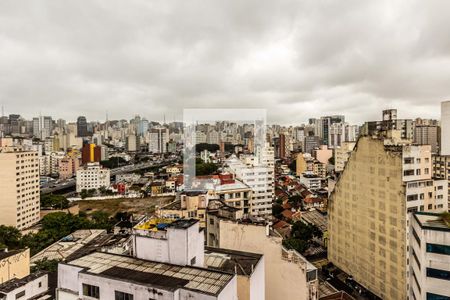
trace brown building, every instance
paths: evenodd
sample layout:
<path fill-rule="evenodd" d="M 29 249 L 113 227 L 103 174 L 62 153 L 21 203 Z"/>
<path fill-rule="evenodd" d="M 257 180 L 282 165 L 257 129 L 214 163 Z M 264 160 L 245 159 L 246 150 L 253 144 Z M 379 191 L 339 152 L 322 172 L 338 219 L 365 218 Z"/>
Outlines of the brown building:
<path fill-rule="evenodd" d="M 101 158 L 101 147 L 94 144 L 84 144 L 82 148 L 82 163 L 83 165 L 90 162 L 100 162 Z"/>

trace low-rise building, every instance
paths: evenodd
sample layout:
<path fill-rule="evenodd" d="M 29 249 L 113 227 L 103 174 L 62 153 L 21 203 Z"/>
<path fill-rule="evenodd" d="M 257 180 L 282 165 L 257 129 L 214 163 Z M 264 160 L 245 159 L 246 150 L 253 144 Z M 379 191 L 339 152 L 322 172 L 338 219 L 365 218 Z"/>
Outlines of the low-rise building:
<path fill-rule="evenodd" d="M 256 253 L 260 253 L 264 255 L 265 282 L 265 299 L 269 300 L 288 299 L 304 299 L 311 300 L 318 299 L 318 279 L 317 269 L 300 254 L 294 250 L 289 250 L 282 246 L 282 237 L 271 229 L 269 224 L 263 222 L 256 222 L 246 219 L 241 219 L 241 216 L 237 210 L 225 206 L 212 210 L 208 210 L 207 221 L 207 245 L 211 247 L 217 247 L 241 251 L 247 251 Z"/>
<path fill-rule="evenodd" d="M 108 253 L 94 252 L 68 263 L 60 263 L 58 267 L 58 287 L 56 291 L 58 299 L 74 300 L 79 299 L 98 299 L 102 300 L 119 299 L 160 299 L 164 300 L 189 299 L 195 300 L 199 299 L 237 300 L 237 277 L 232 274 L 190 266 L 176 265 L 160 262 L 150 261 L 138 258 Z"/>
<path fill-rule="evenodd" d="M 50 299 L 50 295 L 46 295 L 48 291 L 48 274 L 43 271 L 39 271 L 28 275 L 22 278 L 15 278 L 11 280 L 0 285 L 0 299 L 5 300 L 30 299 Z"/>
<path fill-rule="evenodd" d="M 304 185 L 307 189 L 311 190 L 320 189 L 322 184 L 322 178 L 314 174 L 310 173 L 303 173 L 300 177 L 300 183 Z"/>

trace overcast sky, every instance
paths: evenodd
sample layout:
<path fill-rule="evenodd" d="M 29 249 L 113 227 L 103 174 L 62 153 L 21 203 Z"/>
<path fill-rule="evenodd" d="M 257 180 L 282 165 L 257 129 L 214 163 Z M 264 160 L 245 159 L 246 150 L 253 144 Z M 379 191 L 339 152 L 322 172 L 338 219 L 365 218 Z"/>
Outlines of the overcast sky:
<path fill-rule="evenodd" d="M 90 120 L 104 120 L 108 110 L 110 119 L 131 118 L 137 113 L 152 120 L 162 120 L 165 113 L 167 120 L 182 119 L 182 108 L 268 108 L 268 121 L 286 124 L 302 123 L 310 117 L 332 114 L 345 114 L 349 121 L 357 123 L 381 119 L 381 110 L 392 107 L 399 109 L 399 117 L 440 117 L 439 103 L 450 98 L 450 1 L 397 0 L 355 1 L 287 0 L 214 0 L 72 1 L 43 1 L 1 0 L 0 5 L 0 102 L 5 106 L 5 113 L 19 113 L 28 118 L 39 114 L 75 120 L 80 113 Z"/>

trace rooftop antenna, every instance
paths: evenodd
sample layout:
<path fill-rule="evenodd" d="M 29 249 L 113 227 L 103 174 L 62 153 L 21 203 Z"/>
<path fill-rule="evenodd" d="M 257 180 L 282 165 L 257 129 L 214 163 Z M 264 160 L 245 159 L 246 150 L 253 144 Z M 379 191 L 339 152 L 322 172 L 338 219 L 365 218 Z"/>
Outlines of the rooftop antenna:
<path fill-rule="evenodd" d="M 3 103 L 1 109 L 2 117 L 4 117 L 4 107 Z"/>
<path fill-rule="evenodd" d="M 165 113 L 163 116 L 164 122 L 164 126 L 166 124 Z"/>

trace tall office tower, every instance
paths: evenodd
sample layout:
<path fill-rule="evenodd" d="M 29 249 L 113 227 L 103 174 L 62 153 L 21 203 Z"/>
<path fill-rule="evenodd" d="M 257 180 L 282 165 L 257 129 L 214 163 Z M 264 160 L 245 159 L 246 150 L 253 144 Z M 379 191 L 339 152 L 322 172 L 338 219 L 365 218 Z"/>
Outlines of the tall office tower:
<path fill-rule="evenodd" d="M 149 123 L 147 119 L 143 118 L 142 119 L 141 118 L 137 124 L 137 135 L 142 136 L 148 131 L 149 127 Z"/>
<path fill-rule="evenodd" d="M 9 117 L 9 122 L 11 130 L 11 134 L 20 134 L 20 123 L 21 118 L 20 115 L 16 114 L 10 114 Z"/>
<path fill-rule="evenodd" d="M 79 116 L 77 120 L 77 136 L 81 137 L 85 137 L 88 136 L 88 129 L 86 117 L 82 116 Z"/>
<path fill-rule="evenodd" d="M 53 127 L 53 121 L 51 117 L 49 116 L 44 116 L 43 118 L 42 116 L 41 129 L 41 139 L 44 139 L 52 135 Z"/>
<path fill-rule="evenodd" d="M 446 101 L 441 103 L 441 155 L 450 155 L 450 101 Z"/>
<path fill-rule="evenodd" d="M 356 281 L 382 299 L 407 299 L 409 274 L 408 255 L 409 236 L 408 227 L 410 213 L 420 211 L 441 211 L 446 200 L 435 195 L 435 183 L 432 178 L 431 165 L 431 147 L 427 145 L 403 145 L 395 144 L 392 139 L 368 136 L 361 136 L 330 196 L 328 212 L 329 218 L 329 239 L 328 252 L 329 260 L 339 268 L 352 276 Z"/>
<path fill-rule="evenodd" d="M 29 227 L 37 223 L 40 218 L 40 200 L 39 177 L 39 162 L 37 152 L 31 151 L 22 151 L 18 149 L 0 149 L 0 225 L 13 226 L 21 230 Z"/>
<path fill-rule="evenodd" d="M 280 134 L 279 137 L 278 153 L 278 155 L 277 156 L 282 159 L 286 158 L 287 157 L 286 140 L 286 135 L 284 134 Z"/>
<path fill-rule="evenodd" d="M 41 133 L 40 118 L 38 117 L 34 117 L 32 121 L 33 123 L 33 136 L 37 138 L 41 138 Z"/>
<path fill-rule="evenodd" d="M 320 137 L 318 136 L 307 136 L 305 137 L 304 146 L 304 152 L 312 154 L 312 153 L 314 149 L 319 147 L 321 143 L 320 142 Z"/>
<path fill-rule="evenodd" d="M 335 115 L 333 116 L 329 116 L 321 117 L 320 122 L 320 124 L 319 135 L 322 140 L 324 145 L 329 145 L 330 133 L 330 128 L 332 124 L 339 123 L 344 123 L 345 121 L 345 116 L 341 115 Z"/>
<path fill-rule="evenodd" d="M 63 132 L 65 131 L 66 127 L 66 120 L 62 119 L 58 119 L 56 123 L 58 128 Z"/>
<path fill-rule="evenodd" d="M 167 128 L 163 127 L 157 127 L 151 129 L 149 137 L 150 137 L 149 148 L 149 152 L 156 153 L 166 153 L 167 151 L 167 144 L 169 140 L 169 131 Z"/>
<path fill-rule="evenodd" d="M 438 153 L 439 147 L 439 128 L 438 126 L 428 125 L 416 125 L 414 129 L 414 142 L 415 144 L 424 145 L 431 145 L 432 153 Z"/>

